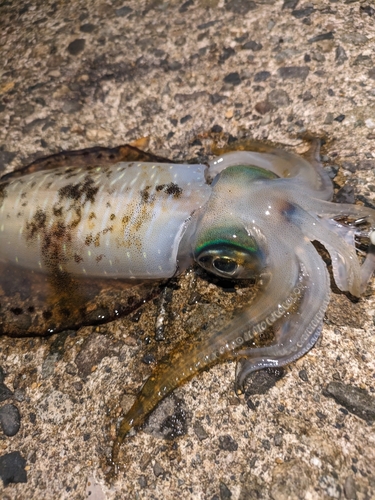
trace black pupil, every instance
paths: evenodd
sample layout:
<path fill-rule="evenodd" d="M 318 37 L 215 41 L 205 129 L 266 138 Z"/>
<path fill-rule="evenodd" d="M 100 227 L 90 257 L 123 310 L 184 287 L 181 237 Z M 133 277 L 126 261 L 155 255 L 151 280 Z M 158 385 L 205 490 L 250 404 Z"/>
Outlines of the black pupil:
<path fill-rule="evenodd" d="M 218 258 L 213 261 L 213 265 L 218 271 L 231 274 L 236 270 L 237 266 L 236 262 L 232 260 L 228 259 L 220 258 Z"/>

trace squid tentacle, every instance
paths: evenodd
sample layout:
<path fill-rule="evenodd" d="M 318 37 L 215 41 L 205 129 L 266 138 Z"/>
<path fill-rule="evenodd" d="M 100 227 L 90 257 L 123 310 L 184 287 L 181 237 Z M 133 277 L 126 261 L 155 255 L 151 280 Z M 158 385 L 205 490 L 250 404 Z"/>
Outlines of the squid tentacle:
<path fill-rule="evenodd" d="M 355 296 L 360 296 L 366 286 L 369 276 L 369 269 L 375 270 L 372 266 L 373 262 L 373 251 L 369 252 L 366 265 L 362 268 L 359 262 L 354 243 L 350 244 L 341 236 L 342 232 L 335 228 L 334 224 L 321 223 L 319 218 L 310 214 L 306 211 L 295 205 L 290 217 L 293 223 L 299 226 L 302 232 L 311 240 L 318 240 L 326 247 L 331 256 L 335 281 L 339 288 L 343 291 L 348 291 Z"/>
<path fill-rule="evenodd" d="M 121 422 L 113 448 L 112 461 L 117 464 L 120 445 L 132 428 L 141 425 L 146 417 L 156 406 L 159 402 L 181 384 L 194 376 L 199 372 L 221 361 L 236 357 L 238 349 L 279 320 L 288 310 L 292 309 L 299 300 L 305 286 L 300 279 L 300 269 L 295 258 L 291 263 L 287 276 L 281 262 L 277 261 L 263 278 L 263 286 L 254 302 L 250 304 L 248 308 L 239 312 L 232 321 L 205 339 L 192 346 L 189 351 L 183 353 L 178 349 L 169 355 L 168 362 L 160 363 L 153 373 L 143 386 L 134 404 Z M 279 289 L 286 290 L 281 298 Z"/>
<path fill-rule="evenodd" d="M 243 165 L 255 166 L 272 172 L 282 178 L 293 180 L 294 185 L 300 182 L 304 189 L 310 189 L 314 194 L 314 196 L 324 200 L 331 200 L 333 193 L 332 182 L 327 173 L 323 168 L 319 158 L 320 141 L 316 140 L 313 144 L 309 156 L 309 161 L 293 153 L 277 148 L 273 148 L 262 145 L 266 152 L 242 151 L 234 152 L 222 155 L 209 162 L 209 169 L 208 174 L 212 179 L 219 173 L 230 166 Z"/>
<path fill-rule="evenodd" d="M 238 364 L 236 376 L 236 386 L 237 392 L 242 392 L 245 380 L 251 372 L 268 367 L 277 367 L 285 365 L 297 359 L 310 350 L 320 336 L 324 315 L 329 302 L 330 294 L 329 276 L 324 263 L 311 243 L 307 242 L 305 246 L 297 250 L 303 271 L 304 292 L 296 312 L 288 313 L 287 319 L 283 318 L 276 334 L 276 341 L 269 346 L 260 348 L 250 348 L 242 350 L 237 354 L 244 357 Z"/>
<path fill-rule="evenodd" d="M 354 217 L 359 219 L 363 218 L 367 218 L 373 228 L 375 228 L 375 210 L 371 208 L 364 206 L 345 203 L 334 203 L 332 202 L 311 198 L 305 200 L 305 209 L 313 212 L 322 217 L 330 218 L 334 219 L 340 216 Z"/>

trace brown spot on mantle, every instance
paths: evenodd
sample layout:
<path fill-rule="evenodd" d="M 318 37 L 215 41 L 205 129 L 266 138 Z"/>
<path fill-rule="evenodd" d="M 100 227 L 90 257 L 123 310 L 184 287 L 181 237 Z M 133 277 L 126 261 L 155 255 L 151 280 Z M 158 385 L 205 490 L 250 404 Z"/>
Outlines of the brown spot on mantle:
<path fill-rule="evenodd" d="M 82 204 L 84 205 L 87 201 L 94 203 L 95 201 L 95 196 L 99 190 L 99 186 L 94 186 L 94 181 L 88 174 L 83 181 L 76 184 L 68 184 L 59 189 L 58 194 L 61 199 L 66 198 L 71 199 L 77 201 L 84 197 Z"/>

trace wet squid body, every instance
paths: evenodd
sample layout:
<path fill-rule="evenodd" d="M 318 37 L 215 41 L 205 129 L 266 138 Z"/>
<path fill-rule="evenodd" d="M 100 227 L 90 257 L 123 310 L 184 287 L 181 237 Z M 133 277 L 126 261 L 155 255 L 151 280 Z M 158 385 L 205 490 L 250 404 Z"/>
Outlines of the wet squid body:
<path fill-rule="evenodd" d="M 331 255 L 334 277 L 338 287 L 357 297 L 362 293 L 374 270 L 375 211 L 361 206 L 331 203 L 333 185 L 313 153 L 309 161 L 282 150 L 271 148 L 266 152 L 238 152 L 225 154 L 204 165 L 141 163 L 118 163 L 108 167 L 59 168 L 35 173 L 0 183 L 0 262 L 46 276 L 68 275 L 77 280 L 88 277 L 153 280 L 175 276 L 194 262 L 219 277 L 234 279 L 258 278 L 260 288 L 256 298 L 221 329 L 210 333 L 186 352 L 172 354 L 170 362 L 160 365 L 145 384 L 133 406 L 121 423 L 113 454 L 116 460 L 120 443 L 132 427 L 139 425 L 159 401 L 185 380 L 220 360 L 236 356 L 240 360 L 236 382 L 240 387 L 249 373 L 260 368 L 284 365 L 308 352 L 319 336 L 330 295 L 330 283 L 326 266 L 311 242 L 316 240 L 322 243 Z M 248 345 L 260 333 L 271 326 L 274 331 L 274 341 L 265 347 L 253 348 Z M 358 238 L 367 239 L 368 253 L 362 264 L 357 257 L 356 244 Z"/>

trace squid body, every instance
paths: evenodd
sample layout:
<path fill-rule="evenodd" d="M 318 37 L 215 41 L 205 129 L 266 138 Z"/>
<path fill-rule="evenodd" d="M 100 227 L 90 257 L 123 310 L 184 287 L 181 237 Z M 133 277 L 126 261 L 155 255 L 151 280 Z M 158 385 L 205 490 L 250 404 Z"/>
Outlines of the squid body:
<path fill-rule="evenodd" d="M 264 152 L 241 151 L 222 155 L 205 165 L 123 162 L 108 166 L 54 168 L 0 181 L 0 262 L 4 270 L 0 277 L 0 305 L 6 296 L 11 278 L 7 271 L 17 269 L 19 274 L 48 283 L 51 289 L 79 290 L 79 284 L 91 279 L 135 281 L 158 280 L 173 277 L 195 262 L 209 272 L 222 278 L 239 279 L 256 278 L 260 286 L 256 298 L 218 331 L 210 332 L 185 352 L 173 352 L 168 363 L 160 363 L 143 387 L 132 408 L 122 421 L 114 447 L 113 459 L 117 460 L 120 444 L 132 427 L 140 425 L 160 400 L 180 384 L 200 371 L 223 359 L 238 357 L 237 383 L 240 388 L 249 373 L 260 368 L 283 365 L 300 357 L 313 346 L 321 332 L 324 314 L 330 298 L 329 272 L 311 241 L 320 241 L 330 253 L 335 281 L 339 288 L 357 297 L 363 292 L 374 270 L 375 211 L 362 206 L 332 203 L 332 183 L 319 162 L 316 146 L 309 161 L 283 150 L 270 148 Z M 251 341 L 268 328 L 274 329 L 273 341 L 263 347 L 251 348 Z M 367 254 L 361 265 L 355 248 L 359 238 L 367 240 Z M 0 332 L 7 333 L 8 315 L 0 317 Z M 55 316 L 49 325 L 47 331 L 57 331 Z M 28 321 L 27 332 L 33 333 L 33 323 Z M 55 308 L 59 307 L 62 293 L 54 303 Z"/>

